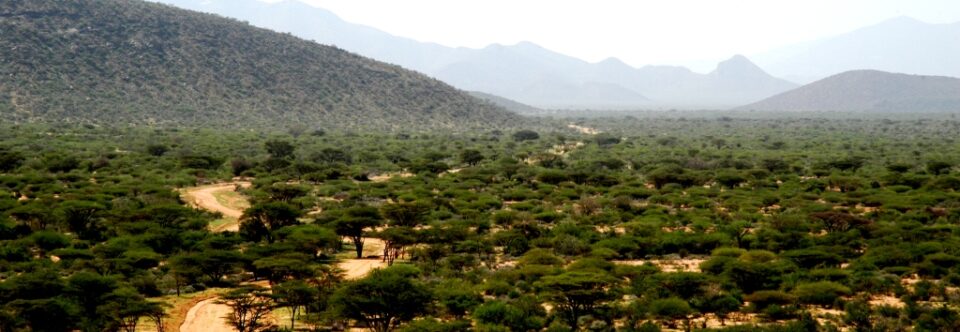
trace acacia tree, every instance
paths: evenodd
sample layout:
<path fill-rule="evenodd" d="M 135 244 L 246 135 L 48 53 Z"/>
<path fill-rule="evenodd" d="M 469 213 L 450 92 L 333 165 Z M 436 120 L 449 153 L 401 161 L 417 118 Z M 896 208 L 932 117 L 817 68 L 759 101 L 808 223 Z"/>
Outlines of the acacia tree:
<path fill-rule="evenodd" d="M 64 220 L 71 231 L 75 232 L 80 238 L 90 240 L 98 240 L 100 237 L 100 232 L 98 229 L 96 214 L 104 209 L 104 206 L 96 202 L 82 201 L 66 201 L 60 205 L 60 211 L 63 216 Z"/>
<path fill-rule="evenodd" d="M 608 288 L 616 281 L 613 277 L 607 274 L 593 271 L 570 271 L 554 276 L 545 276 L 534 285 L 544 292 L 549 299 L 556 304 L 557 308 L 569 314 L 566 318 L 571 327 L 576 327 L 577 319 L 581 316 L 592 312 L 599 303 L 611 299 L 613 295 Z"/>
<path fill-rule="evenodd" d="M 249 286 L 233 290 L 221 296 L 221 298 L 216 302 L 231 307 L 231 313 L 225 318 L 229 324 L 240 332 L 252 332 L 260 330 L 269 326 L 264 322 L 273 308 L 273 302 L 269 293 L 265 288 L 257 286 Z"/>
<path fill-rule="evenodd" d="M 470 166 L 475 166 L 481 162 L 485 158 L 483 154 L 479 151 L 475 149 L 466 149 L 460 153 L 460 160 L 461 162 Z"/>
<path fill-rule="evenodd" d="M 678 298 L 667 298 L 665 299 L 658 299 L 650 303 L 649 308 L 650 313 L 664 321 L 665 321 L 667 326 L 673 326 L 676 320 L 683 320 L 684 324 L 684 331 L 691 331 L 690 316 L 695 312 L 690 306 L 688 302 Z"/>
<path fill-rule="evenodd" d="M 335 231 L 338 235 L 350 238 L 354 244 L 356 252 L 356 258 L 361 258 L 363 253 L 364 239 L 367 229 L 371 229 L 381 225 L 383 221 L 379 212 L 376 208 L 365 206 L 358 206 L 346 210 L 343 216 L 336 220 L 334 224 Z"/>
<path fill-rule="evenodd" d="M 181 255 L 172 256 L 169 260 L 170 275 L 171 274 L 175 282 L 176 294 L 179 298 L 181 291 L 182 286 L 190 284 L 197 279 L 203 274 L 200 268 L 200 260 L 196 254 L 179 254 Z"/>
<path fill-rule="evenodd" d="M 432 208 L 429 204 L 420 202 L 400 202 L 402 203 L 386 204 L 381 207 L 381 212 L 384 218 L 390 221 L 390 226 L 416 227 L 425 221 Z"/>
<path fill-rule="evenodd" d="M 273 232 L 285 226 L 291 226 L 299 224 L 298 218 L 302 215 L 302 211 L 288 203 L 282 202 L 269 202 L 255 205 L 245 210 L 243 215 L 240 219 L 241 234 L 248 239 L 254 241 L 258 241 L 265 239 L 272 244 L 274 240 Z"/>
<path fill-rule="evenodd" d="M 405 252 L 405 248 L 417 243 L 417 231 L 411 227 L 391 227 L 377 233 L 376 237 L 380 238 L 384 243 L 383 261 L 387 262 L 388 265 L 392 265 L 394 261 L 402 256 Z"/>
<path fill-rule="evenodd" d="M 165 317 L 164 308 L 165 304 L 148 301 L 134 289 L 130 288 L 121 288 L 116 290 L 108 296 L 108 301 L 100 311 L 108 314 L 116 319 L 117 328 L 125 332 L 136 332 L 139 321 L 143 317 L 147 317 L 152 319 Z"/>
<path fill-rule="evenodd" d="M 291 312 L 290 331 L 295 330 L 295 323 L 300 308 L 307 306 L 315 300 L 319 294 L 319 290 L 300 280 L 292 280 L 277 285 L 272 288 L 275 302 L 279 306 L 289 308 Z"/>
<path fill-rule="evenodd" d="M 384 241 L 384 249 L 383 260 L 392 265 L 394 261 L 403 255 L 405 248 L 416 243 L 418 239 L 418 235 L 415 228 L 424 222 L 432 209 L 432 205 L 421 202 L 402 202 L 400 203 L 388 204 L 381 207 L 382 214 L 388 220 L 391 227 L 378 233 L 377 236 Z"/>
<path fill-rule="evenodd" d="M 433 299 L 433 295 L 428 287 L 417 279 L 420 272 L 415 267 L 397 265 L 380 270 L 375 270 L 366 277 L 346 284 L 335 292 L 330 302 L 339 314 L 344 317 L 357 320 L 369 326 L 376 332 L 387 332 L 392 330 L 401 323 L 426 313 L 428 305 Z"/>

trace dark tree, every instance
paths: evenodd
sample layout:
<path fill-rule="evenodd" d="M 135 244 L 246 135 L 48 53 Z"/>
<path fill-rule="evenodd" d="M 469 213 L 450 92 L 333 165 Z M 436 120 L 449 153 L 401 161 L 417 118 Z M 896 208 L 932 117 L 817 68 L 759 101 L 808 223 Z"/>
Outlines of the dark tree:
<path fill-rule="evenodd" d="M 152 144 L 148 146 L 147 146 L 146 150 L 148 154 L 158 157 L 162 156 L 167 153 L 169 149 L 166 145 L 158 144 Z"/>
<path fill-rule="evenodd" d="M 580 316 L 591 313 L 599 303 L 612 299 L 613 293 L 607 288 L 615 282 L 614 278 L 604 273 L 581 271 L 572 271 L 554 276 L 548 276 L 543 278 L 534 285 L 543 291 L 549 299 L 556 304 L 558 309 L 567 314 L 566 318 L 571 327 L 577 327 L 577 320 Z"/>
<path fill-rule="evenodd" d="M 0 171 L 4 172 L 8 172 L 13 170 L 19 167 L 23 162 L 26 158 L 19 152 L 15 151 L 11 151 L 4 149 L 0 149 Z"/>
<path fill-rule="evenodd" d="M 534 140 L 539 139 L 540 135 L 536 132 L 531 130 L 522 130 L 515 132 L 512 137 L 516 141 L 521 141 Z"/>
<path fill-rule="evenodd" d="M 397 226 L 416 227 L 425 221 L 433 207 L 429 204 L 421 202 L 399 202 L 401 203 L 386 204 L 381 207 L 381 212 L 383 217 L 390 221 L 390 226 Z"/>
<path fill-rule="evenodd" d="M 249 240 L 258 241 L 265 239 L 269 242 L 273 243 L 274 239 L 273 232 L 283 227 L 297 225 L 299 224 L 298 218 L 302 215 L 302 211 L 288 203 L 282 202 L 269 202 L 255 205 L 245 210 L 243 215 L 240 219 L 241 234 Z"/>
<path fill-rule="evenodd" d="M 221 296 L 219 303 L 227 305 L 231 308 L 231 313 L 225 318 L 229 324 L 239 332 L 250 332 L 259 331 L 267 327 L 266 320 L 273 308 L 273 301 L 268 291 L 262 287 L 256 286 L 248 286 L 233 290 Z"/>
<path fill-rule="evenodd" d="M 364 206 L 358 206 L 346 210 L 343 216 L 336 220 L 334 224 L 335 231 L 338 235 L 350 238 L 354 244 L 356 252 L 356 258 L 362 258 L 364 242 L 364 236 L 368 229 L 373 229 L 382 224 L 383 220 L 379 212 L 376 208 Z"/>
<path fill-rule="evenodd" d="M 319 294 L 318 290 L 305 282 L 298 280 L 294 280 L 275 285 L 272 289 L 274 299 L 278 306 L 290 308 L 291 313 L 290 330 L 295 331 L 295 323 L 301 308 L 305 308 L 315 300 Z"/>
<path fill-rule="evenodd" d="M 474 149 L 468 149 L 461 152 L 460 157 L 461 162 L 470 166 L 475 166 L 485 158 L 483 154 L 479 151 Z"/>
<path fill-rule="evenodd" d="M 935 160 L 927 163 L 926 168 L 928 172 L 935 175 L 939 175 L 948 174 L 953 166 L 951 163 L 945 161 Z"/>
<path fill-rule="evenodd" d="M 365 278 L 346 284 L 335 292 L 331 300 L 333 306 L 340 315 L 363 322 L 377 332 L 387 332 L 392 330 L 401 323 L 408 321 L 427 312 L 429 303 L 434 299 L 428 287 L 418 280 L 419 271 L 412 267 L 399 265 L 380 270 L 375 270 Z"/>
<path fill-rule="evenodd" d="M 271 158 L 278 159 L 291 159 L 296 148 L 289 141 L 279 140 L 271 140 L 264 143 L 267 151 Z"/>

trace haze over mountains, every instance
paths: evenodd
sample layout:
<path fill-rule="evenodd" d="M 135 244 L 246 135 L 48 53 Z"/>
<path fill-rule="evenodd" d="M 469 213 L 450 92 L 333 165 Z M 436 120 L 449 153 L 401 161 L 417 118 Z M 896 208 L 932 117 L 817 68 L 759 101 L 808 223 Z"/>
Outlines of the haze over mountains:
<path fill-rule="evenodd" d="M 40 120 L 143 124 L 166 123 L 241 127 L 298 125 L 323 128 L 361 127 L 383 129 L 491 128 L 525 123 L 521 117 L 419 73 L 284 34 L 254 27 L 232 19 L 141 1 L 113 0 L 9 0 L 0 2 L 0 77 L 0 119 L 17 122 Z"/>
<path fill-rule="evenodd" d="M 542 108 L 727 108 L 755 101 L 793 88 L 797 85 L 768 75 L 744 57 L 738 56 L 719 64 L 717 70 L 708 74 L 699 74 L 682 67 L 666 66 L 649 66 L 634 68 L 614 58 L 597 63 L 591 63 L 551 51 L 529 42 L 507 45 L 494 44 L 481 49 L 455 48 L 398 37 L 370 27 L 345 22 L 331 12 L 291 0 L 270 4 L 254 0 L 161 0 L 179 7 L 218 14 L 247 21 L 254 25 L 293 34 L 301 37 L 336 46 L 376 59 L 396 64 L 425 73 L 465 90 L 486 92 Z"/>
<path fill-rule="evenodd" d="M 836 36 L 795 45 L 752 56 L 758 64 L 773 74 L 800 83 L 806 83 L 846 71 L 864 69 L 869 69 L 909 74 L 960 77 L 960 22 L 949 24 L 929 24 L 907 17 L 899 17 L 874 25 Z"/>
<path fill-rule="evenodd" d="M 694 108 L 724 109 L 755 102 L 800 86 L 769 74 L 762 67 L 777 75 L 804 83 L 849 70 L 872 69 L 933 75 L 960 76 L 960 54 L 960 23 L 948 25 L 929 24 L 906 18 L 895 19 L 831 38 L 815 41 L 757 55 L 759 66 L 746 57 L 737 55 L 718 64 L 714 71 L 702 75 L 680 66 L 654 66 L 632 67 L 615 58 L 592 63 L 551 51 L 530 42 L 507 45 L 494 44 L 481 49 L 455 48 L 403 38 L 366 26 L 345 22 L 331 12 L 292 0 L 269 4 L 254 0 L 158 0 L 176 6 L 238 18 L 256 25 L 337 46 L 353 52 L 422 72 L 462 89 L 496 95 L 541 108 L 643 109 Z"/>

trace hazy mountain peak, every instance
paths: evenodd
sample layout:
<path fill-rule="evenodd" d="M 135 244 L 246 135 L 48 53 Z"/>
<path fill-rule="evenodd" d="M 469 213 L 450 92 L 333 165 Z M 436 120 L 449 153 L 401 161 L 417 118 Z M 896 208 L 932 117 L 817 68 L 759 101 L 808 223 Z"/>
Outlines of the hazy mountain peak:
<path fill-rule="evenodd" d="M 614 57 L 609 57 L 605 59 L 597 63 L 597 64 L 602 66 L 619 67 L 631 67 L 618 58 Z"/>
<path fill-rule="evenodd" d="M 737 54 L 727 60 L 720 62 L 712 75 L 716 75 L 721 77 L 728 76 L 753 76 L 757 75 L 762 76 L 767 76 L 766 72 L 743 55 Z"/>
<path fill-rule="evenodd" d="M 908 24 L 925 25 L 930 23 L 925 22 L 921 21 L 909 16 L 901 15 L 903 16 L 899 16 L 892 18 L 888 19 L 878 24 L 878 25 L 889 24 Z"/>
<path fill-rule="evenodd" d="M 846 33 L 831 37 L 785 47 L 754 56 L 758 63 L 774 75 L 791 78 L 803 82 L 809 82 L 835 74 L 855 69 L 868 68 L 891 72 L 899 72 L 926 75 L 960 76 L 960 63 L 955 60 L 960 57 L 960 28 L 960 22 L 951 24 L 934 24 L 923 22 L 908 16 L 900 16 Z"/>

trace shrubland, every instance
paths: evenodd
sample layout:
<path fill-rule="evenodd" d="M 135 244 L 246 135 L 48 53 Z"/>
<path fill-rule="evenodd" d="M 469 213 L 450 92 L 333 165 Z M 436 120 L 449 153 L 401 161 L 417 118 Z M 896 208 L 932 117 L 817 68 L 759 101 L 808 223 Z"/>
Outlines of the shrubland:
<path fill-rule="evenodd" d="M 292 134 L 287 131 L 3 124 L 0 141 L 0 330 L 133 330 L 171 313 L 163 299 L 210 289 L 236 289 L 219 295 L 223 302 L 250 312 L 297 309 L 291 320 L 265 319 L 245 324 L 258 329 L 364 327 L 378 331 L 685 330 L 956 330 L 960 325 L 957 308 L 960 282 L 960 178 L 957 174 L 960 123 L 953 116 L 875 119 L 682 115 L 665 115 L 563 120 L 602 131 L 596 136 L 565 128 L 444 134 L 330 131 Z M 253 183 L 239 192 L 250 202 L 237 232 L 211 232 L 207 226 L 221 216 L 186 206 L 177 189 L 237 178 Z M 357 279 L 345 280 L 336 263 L 366 255 L 359 242 L 379 245 L 376 259 L 389 266 Z"/>

